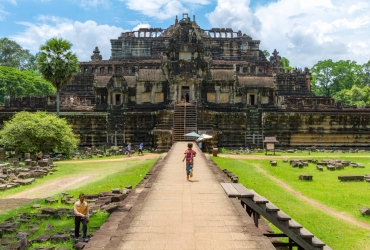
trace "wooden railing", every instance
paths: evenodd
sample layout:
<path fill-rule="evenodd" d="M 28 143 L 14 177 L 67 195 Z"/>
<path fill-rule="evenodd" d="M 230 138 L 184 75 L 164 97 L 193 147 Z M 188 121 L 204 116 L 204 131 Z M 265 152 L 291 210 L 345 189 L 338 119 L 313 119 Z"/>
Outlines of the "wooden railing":
<path fill-rule="evenodd" d="M 238 183 L 221 183 L 221 185 L 228 196 L 232 198 L 239 198 L 241 205 L 246 209 L 246 213 L 254 219 L 255 226 L 258 227 L 258 220 L 262 216 L 280 230 L 282 233 L 263 234 L 267 237 L 289 237 L 289 242 L 275 242 L 272 244 L 276 247 L 282 246 L 289 247 L 289 249 L 293 249 L 293 247 L 297 247 L 298 250 L 332 250 L 327 245 L 298 223 L 286 214 L 264 197 L 259 195 L 253 190 L 249 189 Z"/>

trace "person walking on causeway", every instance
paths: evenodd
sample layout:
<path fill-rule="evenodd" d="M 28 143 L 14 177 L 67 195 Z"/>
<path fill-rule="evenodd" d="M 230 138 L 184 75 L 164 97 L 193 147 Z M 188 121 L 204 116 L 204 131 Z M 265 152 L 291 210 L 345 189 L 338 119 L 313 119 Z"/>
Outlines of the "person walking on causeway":
<path fill-rule="evenodd" d="M 80 223 L 82 222 L 83 228 L 82 226 L 83 234 L 83 242 L 88 242 L 87 233 L 87 224 L 89 221 L 89 211 L 87 201 L 86 203 L 84 194 L 80 194 L 79 196 L 79 200 L 75 202 L 74 206 L 75 222 L 75 241 L 79 240 Z"/>
<path fill-rule="evenodd" d="M 186 158 L 186 170 L 187 180 L 189 180 L 189 176 L 191 177 L 193 176 L 194 158 L 195 156 L 196 158 L 196 152 L 192 149 L 193 145 L 192 143 L 188 143 L 188 149 L 185 151 L 183 160 L 182 161 L 184 162 Z"/>

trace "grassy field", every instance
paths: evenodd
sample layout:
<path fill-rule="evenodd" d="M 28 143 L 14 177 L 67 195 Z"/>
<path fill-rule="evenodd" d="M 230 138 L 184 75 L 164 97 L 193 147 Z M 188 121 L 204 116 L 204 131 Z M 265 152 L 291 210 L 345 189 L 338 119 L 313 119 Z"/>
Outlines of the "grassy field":
<path fill-rule="evenodd" d="M 324 159 L 337 159 L 363 163 L 366 168 L 357 168 L 347 167 L 343 170 L 329 171 L 325 169 L 321 171 L 316 170 L 316 164 L 310 163 L 308 167 L 301 168 L 293 168 L 288 162 L 284 163 L 282 157 L 252 154 L 254 159 L 237 159 L 218 157 L 211 158 L 223 169 L 228 169 L 239 177 L 239 182 L 267 198 L 282 210 L 293 218 L 335 250 L 360 249 L 370 249 L 368 243 L 370 239 L 370 230 L 340 218 L 336 213 L 370 226 L 370 217 L 361 215 L 359 211 L 360 207 L 370 207 L 369 193 L 370 189 L 370 183 L 364 182 L 339 182 L 338 175 L 361 175 L 370 174 L 370 155 L 365 153 L 354 154 L 310 153 L 289 154 L 279 152 L 279 156 L 289 159 L 316 159 L 320 161 Z M 303 181 L 298 179 L 299 174 L 313 174 L 313 181 Z M 324 205 L 324 209 L 301 198 L 300 194 Z M 298 196 L 286 189 L 284 185 L 287 185 L 299 194 Z M 270 160 L 277 160 L 278 164 L 275 168 L 270 165 Z M 283 185 L 278 181 L 285 183 Z"/>
<path fill-rule="evenodd" d="M 37 180 L 36 182 L 28 186 L 24 186 L 8 190 L 0 193 L 1 199 L 8 199 L 17 193 L 24 192 L 31 188 L 48 184 L 53 182 L 58 183 L 58 179 L 69 177 L 73 177 L 77 178 L 80 176 L 88 173 L 90 178 L 77 186 L 71 186 L 58 192 L 54 192 L 50 191 L 49 197 L 53 197 L 59 199 L 59 203 L 51 205 L 45 204 L 44 199 L 36 200 L 30 203 L 21 206 L 15 207 L 5 212 L 0 212 L 0 222 L 22 213 L 30 213 L 40 212 L 35 209 L 30 207 L 34 204 L 41 204 L 41 208 L 48 207 L 56 208 L 61 207 L 65 207 L 72 209 L 71 205 L 62 204 L 60 200 L 62 192 L 66 192 L 77 197 L 79 193 L 92 194 L 102 192 L 107 192 L 114 188 L 122 188 L 127 186 L 131 186 L 135 187 L 143 178 L 158 158 L 146 159 L 135 158 L 123 161 L 114 161 L 98 162 L 90 161 L 82 163 L 78 162 L 62 161 L 58 163 L 57 171 L 53 174 Z M 73 218 L 64 217 L 60 218 L 51 218 L 47 220 L 37 220 L 31 221 L 40 229 L 27 238 L 34 239 L 42 234 L 46 233 L 45 228 L 47 224 L 52 224 L 55 228 L 54 232 L 62 231 L 63 228 L 74 228 L 74 223 Z M 88 234 L 92 233 L 98 229 L 105 221 L 109 215 L 103 212 L 99 212 L 91 217 L 88 228 Z M 40 246 L 53 246 L 63 248 L 72 248 L 73 244 L 72 238 L 69 242 L 55 244 L 50 242 L 33 244 L 32 248 L 36 248 Z M 27 226 L 21 226 L 21 229 L 27 229 Z M 4 236 L 13 236 L 10 234 L 4 234 Z"/>

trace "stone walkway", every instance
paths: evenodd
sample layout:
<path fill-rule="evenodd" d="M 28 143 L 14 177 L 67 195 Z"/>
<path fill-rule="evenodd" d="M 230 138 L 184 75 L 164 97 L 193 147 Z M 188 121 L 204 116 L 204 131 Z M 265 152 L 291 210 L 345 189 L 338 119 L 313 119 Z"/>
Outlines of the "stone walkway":
<path fill-rule="evenodd" d="M 127 201 L 118 211 L 113 213 L 108 220 L 83 249 L 200 249 L 261 249 L 265 250 L 275 249 L 268 239 L 255 227 L 251 219 L 242 208 L 236 199 L 229 199 L 219 184 L 220 180 L 210 166 L 206 156 L 202 154 L 197 146 L 193 146 L 198 155 L 195 159 L 194 176 L 190 181 L 186 181 L 185 164 L 181 161 L 188 144 L 184 142 L 178 142 L 173 146 L 156 173 L 152 182 L 143 187 L 137 187 L 135 192 L 139 193 L 137 200 Z"/>

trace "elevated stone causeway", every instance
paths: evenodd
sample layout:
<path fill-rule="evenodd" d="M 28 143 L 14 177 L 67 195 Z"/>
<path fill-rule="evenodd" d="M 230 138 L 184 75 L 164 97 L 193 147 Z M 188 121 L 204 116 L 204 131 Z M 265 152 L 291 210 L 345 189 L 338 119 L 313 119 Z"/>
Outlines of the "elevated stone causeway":
<path fill-rule="evenodd" d="M 187 142 L 177 142 L 162 160 L 156 163 L 149 174 L 150 178 L 145 184 L 138 185 L 130 195 L 110 217 L 107 221 L 91 239 L 84 249 L 195 249 L 262 249 L 267 250 L 275 248 L 259 229 L 255 227 L 252 219 L 245 213 L 237 199 L 230 199 L 225 193 L 220 184 L 224 180 L 228 181 L 225 175 L 211 164 L 194 144 L 194 149 L 198 153 L 195 159 L 194 176 L 188 181 L 186 180 L 185 165 L 182 161 L 187 146 Z"/>

